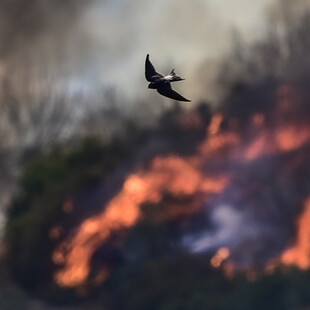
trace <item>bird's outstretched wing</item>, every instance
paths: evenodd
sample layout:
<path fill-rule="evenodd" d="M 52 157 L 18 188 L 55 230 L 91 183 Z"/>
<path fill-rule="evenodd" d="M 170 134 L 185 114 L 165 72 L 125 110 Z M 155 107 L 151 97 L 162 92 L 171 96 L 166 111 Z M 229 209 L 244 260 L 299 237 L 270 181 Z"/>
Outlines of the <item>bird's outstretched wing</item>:
<path fill-rule="evenodd" d="M 147 54 L 145 64 L 145 76 L 147 81 L 151 82 L 159 78 L 161 78 L 164 76 L 162 75 L 161 74 L 157 73 L 154 67 L 150 61 L 149 58 L 149 54 Z"/>
<path fill-rule="evenodd" d="M 172 89 L 170 84 L 167 80 L 167 82 L 158 86 L 157 91 L 162 95 L 175 100 L 180 101 L 184 101 L 188 102 L 192 101 L 185 98 L 178 93 Z"/>

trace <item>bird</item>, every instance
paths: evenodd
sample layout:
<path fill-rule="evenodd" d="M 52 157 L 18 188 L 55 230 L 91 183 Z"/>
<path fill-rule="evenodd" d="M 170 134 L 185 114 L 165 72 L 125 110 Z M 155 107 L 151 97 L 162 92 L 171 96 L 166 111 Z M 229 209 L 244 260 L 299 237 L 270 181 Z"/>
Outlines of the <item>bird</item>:
<path fill-rule="evenodd" d="M 147 54 L 145 62 L 145 74 L 146 80 L 150 82 L 148 86 L 148 88 L 152 89 L 156 89 L 158 92 L 160 94 L 174 100 L 181 101 L 190 102 L 191 100 L 185 98 L 171 88 L 171 82 L 186 80 L 177 75 L 174 71 L 175 69 L 172 70 L 168 75 L 164 76 L 161 74 L 157 73 L 154 67 L 149 59 L 149 54 Z"/>

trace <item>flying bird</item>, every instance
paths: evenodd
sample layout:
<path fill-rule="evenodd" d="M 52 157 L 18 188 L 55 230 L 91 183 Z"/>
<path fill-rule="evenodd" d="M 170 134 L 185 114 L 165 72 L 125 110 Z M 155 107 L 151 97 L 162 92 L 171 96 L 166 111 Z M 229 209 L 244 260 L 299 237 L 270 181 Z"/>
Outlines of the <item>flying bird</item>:
<path fill-rule="evenodd" d="M 179 101 L 184 101 L 188 102 L 192 101 L 185 98 L 171 88 L 171 82 L 180 81 L 185 80 L 179 76 L 175 73 L 173 69 L 168 75 L 164 76 L 161 74 L 157 73 L 154 67 L 150 61 L 149 58 L 149 54 L 147 54 L 145 64 L 145 74 L 146 80 L 150 82 L 150 83 L 147 88 L 153 89 L 157 89 L 158 93 L 169 98 Z"/>

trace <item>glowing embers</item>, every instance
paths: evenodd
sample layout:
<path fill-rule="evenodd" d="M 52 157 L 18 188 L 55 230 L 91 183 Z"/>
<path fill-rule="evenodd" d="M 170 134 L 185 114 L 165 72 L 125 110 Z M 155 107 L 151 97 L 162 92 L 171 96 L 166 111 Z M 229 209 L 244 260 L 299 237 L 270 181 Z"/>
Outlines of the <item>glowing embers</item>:
<path fill-rule="evenodd" d="M 285 251 L 281 256 L 281 260 L 283 264 L 288 265 L 295 265 L 302 269 L 306 269 L 310 268 L 310 197 L 306 200 L 303 213 L 300 216 L 297 221 L 297 239 L 294 245 L 290 248 Z"/>

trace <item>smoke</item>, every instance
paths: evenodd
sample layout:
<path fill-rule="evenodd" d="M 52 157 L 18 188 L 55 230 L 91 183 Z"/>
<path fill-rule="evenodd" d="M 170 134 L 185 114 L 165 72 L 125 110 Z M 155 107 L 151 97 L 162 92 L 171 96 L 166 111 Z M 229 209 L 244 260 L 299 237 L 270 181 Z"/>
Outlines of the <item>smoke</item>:
<path fill-rule="evenodd" d="M 236 231 L 238 235 L 242 235 L 244 232 L 248 231 L 249 226 L 248 221 L 246 221 L 243 214 L 235 209 L 228 205 L 218 205 L 211 213 L 210 219 L 214 226 L 215 230 L 211 232 L 207 232 L 203 234 L 199 237 L 194 239 L 190 238 L 186 241 L 189 245 L 193 252 L 199 252 L 211 250 L 219 248 L 224 246 L 231 245 L 235 239 Z"/>
<path fill-rule="evenodd" d="M 175 67 L 177 72 L 186 78 L 186 82 L 179 83 L 178 87 L 195 101 L 203 99 L 219 100 L 221 90 L 216 83 L 216 78 L 222 58 L 229 53 L 236 42 L 235 33 L 239 33 L 246 44 L 264 37 L 268 28 L 268 18 L 272 19 L 278 28 L 289 22 L 298 20 L 308 6 L 307 2 L 300 0 L 293 3 L 284 0 L 262 1 L 254 3 L 242 0 L 234 1 L 207 1 L 195 0 L 190 3 L 186 1 L 149 1 L 136 0 L 129 3 L 123 0 L 89 1 L 72 0 L 64 2 L 60 1 L 30 1 L 24 2 L 20 0 L 9 1 L 1 0 L 0 5 L 1 18 L 0 25 L 0 80 L 5 79 L 11 81 L 14 92 L 20 92 L 30 88 L 38 91 L 50 86 L 55 91 L 66 91 L 70 93 L 94 92 L 101 87 L 112 87 L 128 101 L 134 102 L 146 97 L 159 100 L 155 95 L 146 90 L 143 72 L 144 61 L 146 53 L 150 53 L 157 70 L 164 73 Z M 128 103 L 122 107 L 128 108 Z"/>
<path fill-rule="evenodd" d="M 44 91 L 48 85 L 55 91 L 72 73 L 76 74 L 83 68 L 83 54 L 86 50 L 82 48 L 82 44 L 78 44 L 79 40 L 83 39 L 83 34 L 80 35 L 79 20 L 85 6 L 82 1 L 74 0 L 64 2 L 60 1 L 29 1 L 25 2 L 17 0 L 13 1 L 2 1 L 0 10 L 2 11 L 0 38 L 1 42 L 0 59 L 2 78 L 10 84 L 14 94 L 23 94 L 31 89 L 35 96 L 39 92 Z M 56 84 L 58 79 L 59 85 Z"/>
<path fill-rule="evenodd" d="M 145 54 L 150 52 L 152 60 L 158 71 L 164 73 L 173 68 L 187 80 L 174 86 L 195 102 L 205 99 L 215 102 L 223 98 L 227 86 L 219 85 L 217 81 L 222 60 L 231 50 L 236 41 L 235 33 L 239 33 L 246 44 L 264 36 L 268 27 L 268 10 L 274 6 L 278 9 L 283 6 L 284 1 L 261 1 L 257 3 L 250 3 L 244 0 L 219 2 L 212 0 L 207 1 L 195 0 L 190 3 L 183 1 L 147 1 L 135 0 L 129 4 L 124 0 L 112 1 L 87 1 L 71 0 L 64 3 L 60 1 L 13 1 L 0 1 L 1 22 L 0 39 L 0 84 L 6 83 L 2 88 L 9 84 L 12 93 L 20 96 L 21 102 L 24 95 L 30 92 L 33 97 L 50 90 L 54 93 L 65 93 L 71 95 L 84 94 L 92 100 L 84 100 L 82 114 L 96 105 L 94 97 L 100 98 L 102 107 L 110 104 L 101 89 L 114 89 L 118 97 L 114 103 L 120 113 L 125 114 L 137 106 L 136 110 L 141 111 L 140 102 L 146 100 L 154 102 L 166 102 L 165 99 L 146 89 L 143 73 Z M 289 12 L 295 12 L 295 19 L 301 14 L 297 7 L 307 7 L 299 0 L 297 5 L 289 5 Z M 144 107 L 152 113 L 158 114 L 158 108 Z M 274 9 L 277 15 L 276 21 L 285 16 Z"/>
<path fill-rule="evenodd" d="M 98 134 L 105 138 L 121 130 L 123 121 L 128 115 L 135 118 L 136 122 L 152 124 L 165 107 L 168 100 L 147 89 L 144 77 L 144 61 L 146 53 L 150 53 L 152 60 L 158 71 L 164 73 L 175 67 L 177 72 L 187 80 L 174 86 L 194 101 L 206 98 L 211 100 L 218 98 L 221 93 L 214 82 L 221 58 L 230 49 L 233 38 L 231 34 L 232 28 L 236 28 L 249 38 L 254 39 L 253 33 L 260 33 L 265 8 L 269 2 L 265 0 L 258 5 L 239 0 L 233 6 L 228 0 L 220 4 L 216 1 L 164 1 L 136 0 L 129 3 L 123 0 L 87 1 L 76 0 L 62 1 L 44 1 L 0 0 L 0 133 L 1 141 L 0 148 L 2 168 L 7 176 L 14 179 L 19 171 L 18 165 L 21 157 L 30 156 L 34 149 L 44 150 L 53 142 L 67 140 L 77 135 Z M 247 31 L 247 26 L 258 31 L 253 32 Z"/>
<path fill-rule="evenodd" d="M 63 81 L 70 75 L 70 66 L 77 66 L 78 60 L 68 59 L 72 49 L 76 48 L 76 29 L 78 22 L 78 18 L 85 7 L 82 1 L 74 0 L 64 2 L 60 1 L 40 1 L 34 0 L 25 2 L 18 0 L 9 1 L 3 0 L 0 4 L 0 107 L 1 114 L 0 119 L 0 135 L 7 138 L 1 141 L 0 148 L 17 156 L 28 148 L 39 146 L 43 149 L 50 140 L 58 140 L 59 136 L 71 130 L 71 108 L 72 99 L 69 101 L 64 91 Z M 60 126 L 66 122 L 70 123 L 66 126 Z M 79 59 L 83 53 L 79 52 Z"/>
<path fill-rule="evenodd" d="M 213 1 L 201 1 L 197 0 L 190 3 L 183 1 L 135 1 L 129 4 L 124 1 L 113 2 L 107 1 L 103 4 L 99 2 L 92 6 L 84 16 L 91 37 L 96 39 L 96 51 L 101 54 L 95 62 L 98 72 L 94 74 L 102 84 L 115 86 L 117 91 L 132 99 L 149 97 L 152 101 L 162 100 L 146 91 L 143 73 L 144 60 L 146 53 L 150 53 L 152 61 L 159 72 L 165 73 L 175 67 L 178 73 L 186 78 L 186 82 L 175 85 L 195 101 L 207 98 L 213 99 L 217 97 L 211 86 L 221 58 L 230 50 L 233 39 L 231 35 L 233 28 L 240 30 L 246 25 L 251 25 L 259 31 L 261 25 L 257 21 L 264 15 L 262 8 L 266 3 L 259 6 L 261 10 L 251 11 L 250 16 L 256 16 L 256 25 L 248 16 L 242 19 L 244 23 L 239 23 L 239 18 L 243 11 L 235 9 L 234 14 L 227 14 L 230 6 L 228 2 L 220 5 Z M 253 10 L 253 5 L 246 5 L 243 1 L 239 1 L 236 7 L 246 7 Z M 196 73 L 203 71 L 203 76 L 196 77 Z M 206 71 L 201 69 L 201 64 L 207 65 Z M 256 37 L 248 33 L 247 38 Z"/>
<path fill-rule="evenodd" d="M 305 56 L 310 47 L 309 34 L 309 3 L 301 0 L 293 3 L 285 0 L 282 0 L 273 5 L 268 12 L 268 21 L 266 31 L 263 37 L 257 40 L 253 43 L 249 44 L 240 36 L 236 36 L 233 50 L 231 57 L 227 57 L 223 62 L 218 82 L 222 85 L 222 89 L 226 92 L 229 88 L 232 92 L 240 90 L 245 85 L 255 84 L 272 79 L 277 80 L 299 81 L 304 80 L 310 69 L 310 64 L 308 60 Z M 230 91 L 227 95 L 231 95 Z"/>
<path fill-rule="evenodd" d="M 219 249 L 224 247 L 230 249 L 230 257 L 237 268 L 241 270 L 253 265 L 257 268 L 264 268 L 266 262 L 270 257 L 274 257 L 281 249 L 282 244 L 287 236 L 288 227 L 283 226 L 268 222 L 268 219 L 263 221 L 254 217 L 250 214 L 249 210 L 240 210 L 237 205 L 222 204 L 215 204 L 211 210 L 209 210 L 207 215 L 211 224 L 209 228 L 205 231 L 196 236 L 188 236 L 183 239 L 183 244 L 193 253 L 213 253 Z M 266 205 L 262 207 L 267 215 L 269 206 Z"/>
<path fill-rule="evenodd" d="M 70 92 L 94 91 L 99 85 L 112 86 L 125 96 L 135 100 L 145 94 L 143 66 L 146 53 L 150 53 L 153 60 L 159 71 L 164 72 L 175 66 L 179 73 L 187 78 L 184 88 L 195 101 L 206 95 L 205 86 L 206 82 L 212 80 L 216 65 L 221 57 L 230 49 L 232 41 L 231 32 L 233 27 L 247 34 L 246 27 L 260 30 L 265 10 L 268 0 L 261 4 L 250 5 L 241 0 L 232 5 L 227 1 L 221 5 L 214 1 L 204 1 L 196 0 L 189 3 L 185 1 L 133 1 L 129 4 L 125 1 L 91 1 L 85 2 L 77 0 L 65 1 L 32 1 L 25 3 L 18 0 L 1 2 L 1 26 L 0 39 L 1 43 L 0 58 L 2 76 L 10 77 L 17 92 L 39 82 L 39 88 L 51 83 L 56 90 L 64 88 Z M 194 77 L 202 62 L 209 63 L 209 69 L 204 71 L 204 82 L 197 85 L 199 81 Z M 253 33 L 246 35 L 254 39 Z M 247 14 L 243 13 L 246 7 Z"/>

